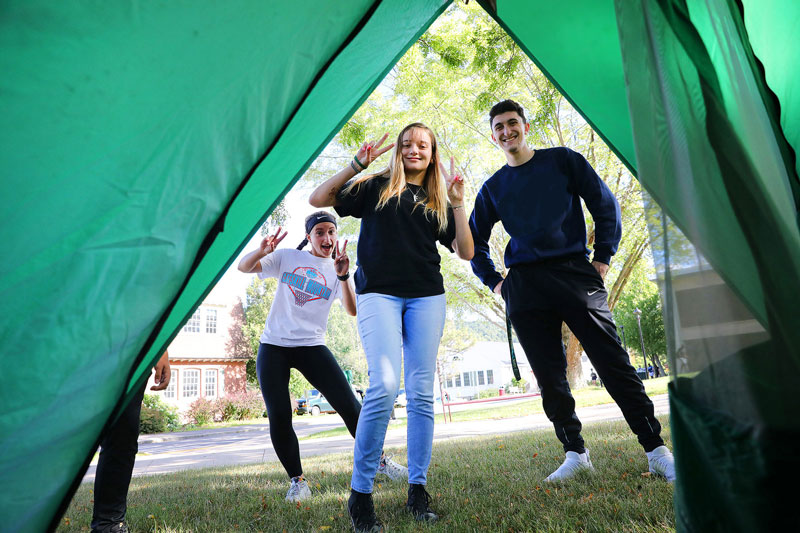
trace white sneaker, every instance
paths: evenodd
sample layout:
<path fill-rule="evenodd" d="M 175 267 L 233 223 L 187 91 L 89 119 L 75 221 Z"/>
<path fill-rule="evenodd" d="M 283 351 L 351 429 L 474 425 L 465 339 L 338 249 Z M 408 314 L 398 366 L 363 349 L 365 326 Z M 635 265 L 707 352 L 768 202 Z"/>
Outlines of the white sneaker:
<path fill-rule="evenodd" d="M 676 477 L 675 474 L 674 459 L 672 453 L 666 446 L 662 445 L 650 452 L 646 452 L 648 459 L 649 467 L 649 471 L 654 474 L 664 477 L 669 483 L 673 483 Z"/>
<path fill-rule="evenodd" d="M 311 496 L 311 491 L 305 478 L 301 475 L 291 479 L 291 484 L 285 499 L 288 502 L 297 502 L 305 500 Z"/>
<path fill-rule="evenodd" d="M 575 476 L 581 471 L 595 471 L 589 457 L 589 453 L 588 450 L 581 454 L 571 451 L 566 452 L 566 457 L 562 465 L 545 479 L 546 482 L 553 482 L 567 480 Z"/>
<path fill-rule="evenodd" d="M 400 479 L 408 479 L 408 470 L 407 468 L 392 460 L 392 455 L 388 456 L 384 455 L 381 458 L 377 472 L 385 475 L 394 481 Z"/>

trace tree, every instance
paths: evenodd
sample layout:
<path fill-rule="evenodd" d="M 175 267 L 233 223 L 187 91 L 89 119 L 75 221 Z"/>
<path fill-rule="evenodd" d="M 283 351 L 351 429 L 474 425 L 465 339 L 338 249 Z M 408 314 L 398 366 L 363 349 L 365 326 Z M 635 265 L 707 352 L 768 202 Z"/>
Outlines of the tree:
<path fill-rule="evenodd" d="M 245 310 L 240 298 L 238 298 L 231 311 L 231 315 L 232 319 L 228 338 L 226 341 L 226 352 L 228 356 L 238 359 L 251 359 L 254 355 L 250 341 L 245 333 L 246 323 Z"/>
<path fill-rule="evenodd" d="M 626 344 L 633 364 L 637 367 L 645 366 L 641 351 L 641 346 L 638 325 L 634 311 L 637 307 L 642 311 L 641 324 L 645 348 L 649 362 L 655 362 L 660 368 L 663 374 L 663 362 L 666 355 L 666 338 L 660 297 L 657 285 L 642 276 L 636 276 L 630 281 L 631 288 L 618 303 L 614 314 L 619 327 L 624 328 Z"/>
<path fill-rule="evenodd" d="M 329 315 L 326 336 L 326 344 L 330 349 L 343 370 L 349 370 L 352 374 L 352 383 L 365 390 L 368 383 L 368 375 L 366 359 L 360 341 L 356 321 L 353 317 L 349 316 L 341 305 L 333 304 Z"/>

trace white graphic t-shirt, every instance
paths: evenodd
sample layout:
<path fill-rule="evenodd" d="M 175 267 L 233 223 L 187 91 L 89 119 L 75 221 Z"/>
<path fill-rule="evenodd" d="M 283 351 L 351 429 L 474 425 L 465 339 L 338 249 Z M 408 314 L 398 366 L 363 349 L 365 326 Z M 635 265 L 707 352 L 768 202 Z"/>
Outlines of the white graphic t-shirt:
<path fill-rule="evenodd" d="M 262 272 L 258 274 L 260 278 L 277 278 L 278 284 L 273 303 L 267 318 L 260 342 L 286 347 L 324 345 L 325 335 L 330 307 L 334 299 L 341 298 L 341 283 L 336 276 L 333 259 L 314 256 L 308 251 L 284 248 L 273 252 L 261 259 Z"/>

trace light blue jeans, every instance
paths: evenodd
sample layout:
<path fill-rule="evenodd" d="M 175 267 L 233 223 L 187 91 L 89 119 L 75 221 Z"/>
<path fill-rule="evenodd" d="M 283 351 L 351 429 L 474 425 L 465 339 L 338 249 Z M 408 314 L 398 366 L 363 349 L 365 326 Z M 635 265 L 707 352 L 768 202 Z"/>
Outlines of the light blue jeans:
<path fill-rule="evenodd" d="M 407 400 L 407 439 L 409 483 L 425 485 L 431 456 L 434 423 L 433 400 L 433 383 L 438 349 L 444 326 L 446 302 L 445 295 L 415 298 L 404 298 L 375 293 L 357 295 L 358 326 L 368 365 L 369 383 L 360 414 L 355 438 L 354 465 L 351 486 L 354 491 L 371 494 L 391 413 L 400 382 L 401 356 L 404 360 L 404 375 Z"/>

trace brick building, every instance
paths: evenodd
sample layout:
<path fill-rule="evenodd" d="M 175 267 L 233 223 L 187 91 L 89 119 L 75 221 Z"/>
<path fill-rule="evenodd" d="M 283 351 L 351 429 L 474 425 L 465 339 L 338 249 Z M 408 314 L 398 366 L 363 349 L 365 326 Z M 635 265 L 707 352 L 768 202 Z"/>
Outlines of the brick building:
<path fill-rule="evenodd" d="M 211 400 L 244 392 L 246 388 L 246 358 L 235 358 L 228 355 L 226 347 L 232 322 L 231 312 L 236 301 L 236 297 L 221 284 L 214 288 L 183 327 L 168 348 L 172 375 L 168 388 L 160 393 L 166 402 L 177 406 L 183 414 L 193 402 L 201 397 Z"/>

